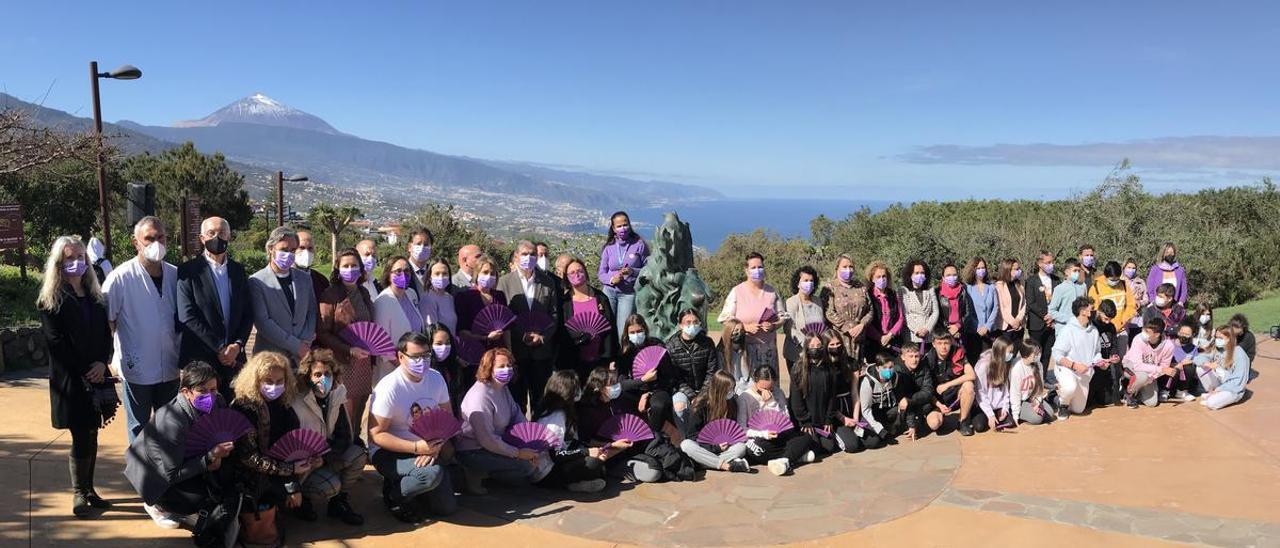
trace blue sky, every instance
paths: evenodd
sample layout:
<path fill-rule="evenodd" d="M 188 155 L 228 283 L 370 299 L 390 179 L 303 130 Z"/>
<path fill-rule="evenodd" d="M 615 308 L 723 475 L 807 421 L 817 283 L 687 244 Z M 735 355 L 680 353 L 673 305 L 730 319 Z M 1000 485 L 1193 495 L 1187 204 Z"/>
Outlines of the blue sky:
<path fill-rule="evenodd" d="M 346 133 L 444 153 L 575 166 L 596 171 L 703 184 L 737 195 L 869 199 L 1060 196 L 1093 186 L 1126 154 L 1152 191 L 1251 183 L 1280 169 L 1280 68 L 1275 45 L 1280 32 L 1280 4 L 1176 2 L 914 2 L 908 8 L 868 2 L 417 2 L 393 3 L 259 2 L 38 2 L 8 1 L 6 32 L 0 35 L 0 91 L 86 116 L 91 114 L 86 65 L 96 58 L 106 69 L 127 61 L 144 69 L 143 80 L 103 83 L 104 118 L 160 125 L 196 118 L 256 91 L 321 117 Z"/>

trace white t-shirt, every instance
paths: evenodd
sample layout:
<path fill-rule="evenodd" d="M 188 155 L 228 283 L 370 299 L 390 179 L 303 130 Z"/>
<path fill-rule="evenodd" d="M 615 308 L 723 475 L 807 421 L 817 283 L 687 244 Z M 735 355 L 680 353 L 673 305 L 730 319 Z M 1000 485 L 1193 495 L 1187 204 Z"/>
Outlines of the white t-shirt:
<path fill-rule="evenodd" d="M 438 407 L 450 408 L 450 400 L 446 384 L 442 375 L 433 369 L 428 369 L 421 380 L 415 383 L 408 379 L 402 368 L 398 368 L 382 378 L 373 390 L 371 411 L 374 416 L 390 420 L 390 425 L 386 432 L 405 440 L 415 440 L 420 439 L 410 431 L 411 424 L 421 412 Z M 370 454 L 375 453 L 380 448 L 370 439 Z"/>

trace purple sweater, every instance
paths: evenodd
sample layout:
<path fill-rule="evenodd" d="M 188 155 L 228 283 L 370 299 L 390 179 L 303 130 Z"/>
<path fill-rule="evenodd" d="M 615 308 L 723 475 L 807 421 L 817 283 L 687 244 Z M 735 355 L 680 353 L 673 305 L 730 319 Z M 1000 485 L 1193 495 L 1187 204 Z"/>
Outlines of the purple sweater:
<path fill-rule="evenodd" d="M 610 282 L 613 276 L 621 270 L 623 266 L 629 266 L 633 269 L 631 275 L 622 278 L 614 288 L 624 293 L 634 293 L 634 286 L 640 270 L 646 263 L 650 252 L 645 241 L 636 235 L 631 233 L 626 241 L 615 241 L 602 247 L 598 276 L 601 284 L 613 286 Z"/>
<path fill-rule="evenodd" d="M 988 371 L 991 359 L 991 350 L 982 353 L 977 364 L 974 368 L 977 379 L 976 393 L 978 406 L 989 418 L 993 425 L 997 420 L 997 411 L 1003 410 L 1007 415 L 1011 410 L 1011 402 L 1008 387 L 1008 377 L 1003 385 L 996 386 L 990 385 L 987 379 Z"/>
<path fill-rule="evenodd" d="M 513 425 L 527 421 L 506 386 L 495 382 L 485 383 L 477 381 L 473 384 L 464 397 L 461 403 L 462 430 L 455 440 L 455 446 L 458 451 L 465 451 L 481 449 L 500 455 L 512 458 L 517 456 L 518 450 L 501 439 L 504 433 Z"/>
<path fill-rule="evenodd" d="M 1180 304 L 1185 305 L 1189 291 L 1185 269 L 1178 263 L 1170 265 L 1161 261 L 1151 266 L 1148 272 L 1147 281 L 1147 292 L 1149 302 L 1154 302 L 1158 286 L 1163 283 L 1164 272 L 1172 270 L 1175 274 L 1176 283 L 1175 294 L 1175 300 Z"/>

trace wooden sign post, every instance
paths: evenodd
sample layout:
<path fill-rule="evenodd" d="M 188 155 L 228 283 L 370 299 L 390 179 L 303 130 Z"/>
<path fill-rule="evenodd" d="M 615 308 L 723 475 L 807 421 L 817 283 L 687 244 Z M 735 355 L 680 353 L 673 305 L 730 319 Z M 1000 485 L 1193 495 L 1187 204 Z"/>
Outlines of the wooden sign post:
<path fill-rule="evenodd" d="M 19 263 L 22 280 L 27 281 L 25 239 L 23 220 L 23 212 L 21 204 L 0 204 L 0 251 L 18 249 Z"/>

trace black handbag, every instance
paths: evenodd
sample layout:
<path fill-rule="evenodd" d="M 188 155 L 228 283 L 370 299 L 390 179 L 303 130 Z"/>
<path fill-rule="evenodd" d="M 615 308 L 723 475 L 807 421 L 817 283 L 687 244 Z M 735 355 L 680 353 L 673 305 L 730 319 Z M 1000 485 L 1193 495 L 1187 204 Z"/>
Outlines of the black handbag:
<path fill-rule="evenodd" d="M 86 389 L 89 393 L 93 409 L 97 411 L 100 417 L 100 423 L 99 428 L 105 428 L 113 419 L 121 403 L 115 386 L 119 379 L 107 375 L 101 383 L 85 383 Z"/>

